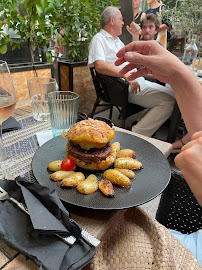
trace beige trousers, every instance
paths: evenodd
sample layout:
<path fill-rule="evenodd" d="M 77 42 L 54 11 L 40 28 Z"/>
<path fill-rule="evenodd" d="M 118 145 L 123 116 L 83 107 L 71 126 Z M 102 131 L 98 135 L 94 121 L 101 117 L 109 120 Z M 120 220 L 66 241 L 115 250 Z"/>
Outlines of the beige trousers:
<path fill-rule="evenodd" d="M 173 90 L 164 86 L 151 82 L 144 80 L 140 80 L 139 85 L 140 83 L 141 92 L 137 94 L 131 93 L 129 88 L 129 102 L 136 104 L 149 109 L 145 116 L 135 125 L 132 127 L 132 131 L 149 137 L 153 135 L 167 119 L 171 116 L 175 102 L 175 98 L 169 92 Z"/>

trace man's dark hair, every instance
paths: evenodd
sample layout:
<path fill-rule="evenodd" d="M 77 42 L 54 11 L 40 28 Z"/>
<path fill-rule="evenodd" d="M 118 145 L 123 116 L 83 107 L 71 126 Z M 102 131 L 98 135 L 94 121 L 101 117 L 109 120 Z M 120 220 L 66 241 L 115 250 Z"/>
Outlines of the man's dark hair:
<path fill-rule="evenodd" d="M 160 25 L 160 23 L 156 15 L 155 15 L 151 13 L 147 14 L 146 15 L 140 23 L 141 28 L 143 27 L 144 23 L 145 22 L 150 21 L 154 22 L 155 26 L 155 29 L 158 30 Z"/>

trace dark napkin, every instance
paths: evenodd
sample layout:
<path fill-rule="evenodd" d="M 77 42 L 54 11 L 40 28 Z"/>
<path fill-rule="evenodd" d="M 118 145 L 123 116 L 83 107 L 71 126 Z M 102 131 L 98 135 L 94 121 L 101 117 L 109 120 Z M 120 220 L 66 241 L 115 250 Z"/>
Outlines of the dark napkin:
<path fill-rule="evenodd" d="M 36 183 L 32 183 L 21 177 L 17 177 L 14 181 L 4 180 L 0 182 L 0 186 L 8 192 L 10 196 L 23 203 L 25 203 L 28 209 L 30 216 L 25 213 L 13 203 L 7 200 L 5 201 L 0 201 L 0 236 L 4 241 L 32 259 L 40 266 L 40 269 L 55 270 L 73 270 L 82 268 L 93 259 L 96 251 L 80 237 L 81 229 L 77 223 L 69 218 L 69 213 L 64 206 L 58 197 L 55 191 Z M 78 240 L 71 246 L 65 243 L 55 234 L 74 235 Z"/>
<path fill-rule="evenodd" d="M 7 120 L 3 122 L 2 127 L 2 132 L 4 132 L 2 133 L 11 131 L 16 130 L 21 128 L 21 127 L 19 123 L 14 117 L 10 116 Z"/>

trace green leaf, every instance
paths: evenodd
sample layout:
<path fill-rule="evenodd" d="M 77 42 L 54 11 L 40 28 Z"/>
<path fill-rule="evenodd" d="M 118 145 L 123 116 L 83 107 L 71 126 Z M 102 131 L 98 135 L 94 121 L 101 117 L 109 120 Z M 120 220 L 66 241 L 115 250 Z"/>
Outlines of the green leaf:
<path fill-rule="evenodd" d="M 7 51 L 7 45 L 2 45 L 0 48 L 0 52 L 1 54 L 5 54 Z"/>
<path fill-rule="evenodd" d="M 46 0 L 41 0 L 41 2 L 43 10 L 46 10 L 44 9 L 48 7 L 48 1 Z"/>
<path fill-rule="evenodd" d="M 37 12 L 40 17 L 43 11 L 42 6 L 40 5 L 36 5 Z"/>

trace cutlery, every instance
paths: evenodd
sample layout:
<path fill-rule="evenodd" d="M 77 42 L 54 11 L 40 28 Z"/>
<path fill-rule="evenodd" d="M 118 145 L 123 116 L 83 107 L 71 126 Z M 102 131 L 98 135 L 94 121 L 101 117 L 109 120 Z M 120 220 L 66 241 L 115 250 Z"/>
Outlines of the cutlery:
<path fill-rule="evenodd" d="M 23 211 L 27 214 L 29 215 L 29 213 L 26 208 L 23 204 L 19 202 L 8 194 L 7 190 L 6 192 L 1 186 L 0 189 L 0 200 L 8 200 L 14 203 Z M 98 246 L 100 244 L 100 240 L 99 240 L 96 238 L 91 234 L 84 229 L 82 227 L 81 234 L 82 237 L 86 242 L 94 247 Z M 62 237 L 61 235 L 57 234 L 56 234 L 61 240 L 70 245 L 72 245 L 76 242 L 76 238 L 72 235 L 67 237 Z"/>

